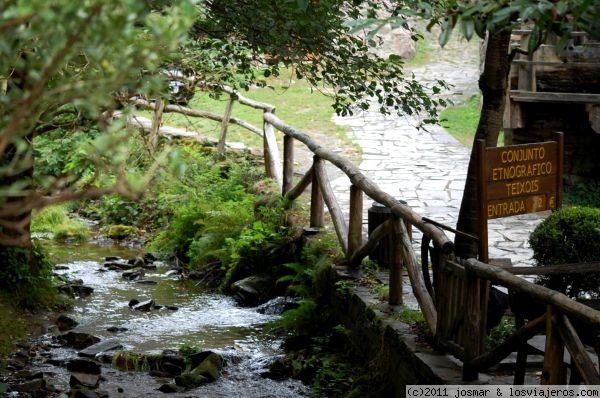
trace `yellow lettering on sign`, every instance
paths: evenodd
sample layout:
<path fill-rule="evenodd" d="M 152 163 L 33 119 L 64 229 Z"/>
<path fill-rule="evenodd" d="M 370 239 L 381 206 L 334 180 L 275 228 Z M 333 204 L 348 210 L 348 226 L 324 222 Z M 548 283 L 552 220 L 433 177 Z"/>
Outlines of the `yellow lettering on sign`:
<path fill-rule="evenodd" d="M 534 193 L 539 191 L 539 180 L 536 179 L 532 180 L 528 180 L 518 181 L 511 183 L 506 183 L 507 192 L 507 196 L 516 196 L 524 194 Z"/>
<path fill-rule="evenodd" d="M 501 163 L 507 163 L 520 162 L 542 160 L 545 156 L 545 147 L 529 147 L 527 148 L 512 148 L 501 152 Z"/>
<path fill-rule="evenodd" d="M 539 163 L 532 163 L 525 165 L 515 165 L 503 167 L 496 167 L 492 168 L 492 180 L 495 181 L 508 180 L 518 178 L 525 178 L 543 176 L 552 174 L 553 171 L 552 162 L 541 162 Z"/>
<path fill-rule="evenodd" d="M 487 212 L 488 218 L 496 218 L 519 214 L 526 212 L 525 200 L 513 200 L 515 201 L 510 201 L 492 204 L 487 204 Z"/>

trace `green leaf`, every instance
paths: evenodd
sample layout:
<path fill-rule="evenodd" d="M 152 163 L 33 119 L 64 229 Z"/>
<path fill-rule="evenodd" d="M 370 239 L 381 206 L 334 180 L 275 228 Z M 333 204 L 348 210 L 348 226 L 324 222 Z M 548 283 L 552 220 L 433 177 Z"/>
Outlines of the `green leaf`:
<path fill-rule="evenodd" d="M 538 47 L 540 43 L 540 30 L 539 26 L 536 25 L 533 29 L 530 36 L 528 43 L 528 50 L 529 54 L 533 54 L 533 53 Z"/>
<path fill-rule="evenodd" d="M 557 14 L 562 16 L 563 15 L 567 12 L 568 8 L 568 7 L 567 3 L 563 0 L 559 0 L 555 5 L 555 7 Z"/>
<path fill-rule="evenodd" d="M 297 0 L 297 2 L 298 8 L 302 10 L 302 11 L 306 11 L 308 7 L 309 2 L 307 1 L 309 0 Z"/>
<path fill-rule="evenodd" d="M 442 29 L 441 33 L 439 37 L 439 43 L 441 47 L 444 47 L 450 39 L 452 31 L 452 27 L 450 23 L 449 19 L 445 19 L 442 24 L 441 29 Z"/>
<path fill-rule="evenodd" d="M 464 37 L 468 40 L 472 38 L 474 31 L 475 27 L 475 23 L 473 19 L 474 18 L 464 18 L 464 17 L 460 19 L 460 25 L 461 31 Z"/>

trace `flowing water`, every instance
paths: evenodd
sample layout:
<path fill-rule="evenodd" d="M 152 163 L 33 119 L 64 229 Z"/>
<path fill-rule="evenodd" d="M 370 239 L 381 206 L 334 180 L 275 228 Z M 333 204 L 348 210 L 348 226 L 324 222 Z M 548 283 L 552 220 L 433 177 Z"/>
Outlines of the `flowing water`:
<path fill-rule="evenodd" d="M 257 308 L 239 307 L 229 296 L 204 292 L 189 283 L 185 284 L 179 280 L 179 276 L 170 274 L 166 265 L 159 263 L 157 270 L 147 270 L 144 278 L 157 284 L 142 284 L 122 278 L 122 271 L 110 271 L 103 267 L 104 256 L 117 256 L 127 259 L 140 254 L 129 247 L 83 244 L 65 246 L 53 245 L 49 252 L 61 266 L 55 273 L 65 274 L 71 279 L 81 279 L 86 286 L 92 287 L 94 291 L 89 297 L 76 299 L 75 304 L 69 315 L 80 324 L 73 331 L 90 333 L 102 339 L 117 339 L 126 350 L 142 353 L 159 353 L 166 349 L 179 349 L 183 344 L 217 352 L 228 360 L 223 376 L 216 382 L 183 393 L 167 394 L 177 397 L 295 397 L 308 395 L 308 389 L 299 382 L 292 380 L 278 381 L 262 378 L 260 374 L 276 356 L 282 355 L 281 340 L 266 332 L 264 326 L 279 316 L 258 313 Z M 156 378 L 140 372 L 123 372 L 104 366 L 103 371 L 104 380 L 99 389 L 108 391 L 111 397 L 149 397 L 166 395 L 156 390 L 159 386 L 173 380 Z M 64 368 L 45 363 L 38 366 L 47 374 L 53 375 L 52 382 L 63 389 L 68 389 L 68 374 Z M 166 307 L 148 312 L 132 310 L 128 304 L 131 299 L 142 301 L 153 299 L 158 304 Z M 59 347 L 54 347 L 48 355 L 55 359 L 68 359 L 76 357 L 76 350 Z M 124 332 L 108 332 L 109 327 L 126 328 Z"/>

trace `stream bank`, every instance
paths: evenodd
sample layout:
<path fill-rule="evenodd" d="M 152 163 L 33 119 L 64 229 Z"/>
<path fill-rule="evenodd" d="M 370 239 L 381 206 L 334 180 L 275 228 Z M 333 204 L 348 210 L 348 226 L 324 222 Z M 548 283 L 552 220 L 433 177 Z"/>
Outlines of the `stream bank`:
<path fill-rule="evenodd" d="M 52 244 L 49 252 L 58 262 L 55 273 L 70 280 L 80 280 L 83 286 L 93 290 L 90 295 L 80 294 L 74 300 L 72 310 L 63 315 L 75 321 L 78 325 L 68 331 L 62 331 L 55 325 L 39 338 L 19 345 L 21 349 L 11 358 L 9 374 L 3 381 L 8 387 L 7 397 L 66 397 L 70 396 L 101 397 L 152 397 L 165 395 L 159 390 L 162 386 L 175 384 L 173 375 L 119 370 L 110 364 L 116 353 L 124 351 L 151 356 L 161 354 L 176 355 L 182 347 L 194 352 L 213 352 L 222 358 L 225 364 L 217 381 L 182 391 L 176 389 L 167 396 L 182 397 L 228 397 L 232 396 L 255 397 L 295 397 L 307 395 L 309 390 L 301 382 L 293 380 L 274 381 L 261 376 L 275 359 L 283 355 L 280 337 L 268 332 L 266 326 L 279 318 L 278 314 L 270 313 L 268 306 L 240 307 L 231 297 L 202 290 L 189 281 L 183 281 L 179 273 L 167 264 L 155 260 L 145 267 L 140 278 L 123 278 L 123 270 L 108 265 L 139 256 L 139 251 L 128 247 L 111 245 L 83 244 L 67 246 Z M 89 360 L 97 364 L 99 371 L 98 382 L 81 389 L 73 380 L 74 374 L 68 365 L 82 357 L 83 348 L 67 347 L 57 338 L 69 333 L 96 337 L 101 341 L 110 343 L 110 350 L 94 354 Z M 133 299 L 139 301 L 139 305 L 152 301 L 146 311 L 131 305 Z"/>

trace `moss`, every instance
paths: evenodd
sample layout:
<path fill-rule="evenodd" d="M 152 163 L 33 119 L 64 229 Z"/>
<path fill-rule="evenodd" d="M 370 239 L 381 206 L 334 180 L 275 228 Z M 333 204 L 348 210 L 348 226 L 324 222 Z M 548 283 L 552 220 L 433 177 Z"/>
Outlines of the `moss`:
<path fill-rule="evenodd" d="M 138 232 L 137 228 L 132 226 L 122 225 L 111 225 L 103 229 L 106 236 L 111 239 L 120 240 L 130 238 L 136 236 Z"/>
<path fill-rule="evenodd" d="M 31 232 L 44 232 L 53 233 L 55 240 L 63 240 L 69 238 L 79 241 L 86 240 L 90 234 L 90 227 L 85 223 L 79 219 L 70 217 L 66 205 L 52 206 L 45 208 L 40 211 L 33 214 L 31 228 Z"/>

